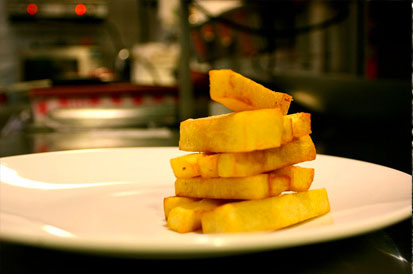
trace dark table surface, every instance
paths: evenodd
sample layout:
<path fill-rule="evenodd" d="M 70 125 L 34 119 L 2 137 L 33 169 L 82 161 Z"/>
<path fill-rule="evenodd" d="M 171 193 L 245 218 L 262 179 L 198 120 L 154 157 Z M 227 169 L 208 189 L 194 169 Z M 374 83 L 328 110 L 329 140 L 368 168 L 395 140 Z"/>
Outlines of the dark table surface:
<path fill-rule="evenodd" d="M 412 231 L 411 218 L 401 222 L 380 230 L 358 236 L 335 241 L 270 251 L 218 257 L 213 258 L 166 260 L 128 258 L 110 255 L 93 254 L 67 250 L 57 250 L 32 246 L 11 242 L 1 242 L 0 251 L 0 273 L 97 273 L 103 272 L 116 273 L 163 270 L 181 272 L 212 271 L 216 272 L 231 271 L 246 271 L 254 273 L 267 272 L 290 273 L 412 273 L 412 258 L 411 245 Z M 327 120 L 313 115 L 313 136 L 318 153 L 348 157 L 388 166 L 411 174 L 411 121 L 409 117 L 408 123 L 380 122 L 343 122 Z M 78 131 L 58 132 L 54 131 L 36 132 L 23 130 L 10 133 L 0 139 L 0 157 L 37 152 L 73 149 L 100 146 L 112 147 L 125 146 L 176 146 L 179 138 L 176 129 L 169 132 L 156 130 L 141 137 L 132 129 L 100 130 L 93 130 L 94 140 L 87 137 L 92 132 Z M 387 129 L 379 134 L 377 134 L 377 127 Z M 340 127 L 331 126 L 340 123 Z"/>

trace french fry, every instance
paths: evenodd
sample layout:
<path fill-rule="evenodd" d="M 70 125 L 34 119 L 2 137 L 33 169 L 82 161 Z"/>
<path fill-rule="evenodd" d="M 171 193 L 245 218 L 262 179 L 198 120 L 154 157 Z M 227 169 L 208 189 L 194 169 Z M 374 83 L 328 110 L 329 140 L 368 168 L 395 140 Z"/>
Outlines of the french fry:
<path fill-rule="evenodd" d="M 214 177 L 219 177 L 217 169 L 217 163 L 220 156 L 217 154 L 208 155 L 203 153 L 193 153 L 177 157 L 170 160 L 172 169 L 176 178 L 190 178 L 200 176 L 207 178 Z M 297 113 L 284 116 L 283 121 L 283 130 L 282 143 L 283 145 L 293 140 L 293 138 L 298 138 L 307 135 L 311 133 L 311 119 L 309 113 Z M 284 166 L 295 164 L 302 160 L 298 159 L 290 163 L 285 164 Z M 287 151 L 283 154 L 287 155 L 290 148 L 282 149 Z M 292 145 L 293 147 L 298 145 Z M 307 161 L 305 158 L 303 161 Z"/>
<path fill-rule="evenodd" d="M 213 70 L 209 71 L 210 83 L 210 95 L 211 99 L 224 105 L 234 111 L 240 111 L 267 108 L 280 108 L 283 115 L 287 114 L 292 98 L 293 97 L 287 94 L 273 91 L 231 70 L 225 69 L 227 70 Z"/>
<path fill-rule="evenodd" d="M 311 114 L 309 113 L 300 112 L 298 113 L 290 114 L 286 116 L 292 120 L 292 127 L 293 137 L 297 138 L 303 136 L 308 135 L 312 133 L 311 126 Z"/>
<path fill-rule="evenodd" d="M 281 144 L 283 132 L 283 116 L 278 108 L 263 109 L 247 111 L 218 115 L 195 119 L 189 119 L 181 122 L 180 127 L 179 149 L 184 151 L 207 152 L 242 152 L 279 147 Z"/>
<path fill-rule="evenodd" d="M 165 217 L 167 221 L 167 226 L 171 229 L 181 233 L 185 233 L 195 231 L 201 229 L 201 218 L 202 214 L 208 211 L 213 209 L 222 204 L 228 202 L 224 200 L 198 199 L 193 199 L 185 197 L 177 197 L 172 196 L 170 197 L 164 198 L 164 205 Z"/>
<path fill-rule="evenodd" d="M 198 198 L 198 197 L 214 199 L 258 199 L 270 196 L 269 195 L 269 178 L 268 174 L 260 174 L 255 176 L 235 178 L 208 178 L 208 179 L 199 177 L 187 179 L 176 179 L 175 184 L 175 195 L 189 197 Z M 287 177 L 280 177 L 285 187 L 288 188 L 288 181 Z"/>
<path fill-rule="evenodd" d="M 165 219 L 167 219 L 170 211 L 174 208 L 180 206 L 182 206 L 193 203 L 200 200 L 201 199 L 185 197 L 169 196 L 171 197 L 165 197 L 163 201 L 163 203 Z"/>
<path fill-rule="evenodd" d="M 302 112 L 298 113 L 291 114 L 284 116 L 284 128 L 282 140 L 282 144 L 285 144 L 291 141 L 295 138 L 298 138 L 304 136 L 309 135 L 312 133 L 311 128 L 311 114 Z"/>
<path fill-rule="evenodd" d="M 198 162 L 199 158 L 203 157 L 208 155 L 201 153 L 190 153 L 192 154 L 188 154 L 174 158 L 170 159 L 170 163 L 174 174 L 176 178 L 189 178 L 198 176 L 201 174 L 200 169 Z"/>
<path fill-rule="evenodd" d="M 280 196 L 257 200 L 253 200 L 229 203 L 215 208 L 216 209 L 203 213 L 201 219 L 203 233 L 221 233 L 238 232 L 261 231 L 271 231 L 276 230 L 328 213 L 330 209 L 327 192 L 324 188 L 302 192 L 288 194 L 284 194 Z"/>
<path fill-rule="evenodd" d="M 283 130 L 281 142 L 283 144 L 287 143 L 293 140 L 294 136 L 293 135 L 293 126 L 292 122 L 293 120 L 287 115 L 288 116 L 283 116 Z"/>
<path fill-rule="evenodd" d="M 271 173 L 265 173 L 247 177 L 221 178 L 202 178 L 200 177 L 184 179 L 176 179 L 175 184 L 175 196 L 181 196 L 195 198 L 224 199 L 260 199 L 273 196 L 278 196 L 283 192 L 288 190 L 303 191 L 309 190 L 314 177 L 314 169 L 310 168 L 296 167 L 289 166 Z"/>
<path fill-rule="evenodd" d="M 201 176 L 204 178 L 208 178 L 219 177 L 217 173 L 217 167 L 220 154 L 214 154 L 199 158 L 198 157 L 199 172 L 201 172 L 195 176 Z"/>
<path fill-rule="evenodd" d="M 291 191 L 298 192 L 302 192 L 307 191 L 310 187 L 314 179 L 314 173 L 315 173 L 313 168 L 305 168 L 297 166 L 287 166 L 289 167 L 282 168 L 277 170 L 270 173 L 271 175 L 269 176 L 285 176 L 289 178 L 290 180 L 290 184 L 288 190 Z"/>
<path fill-rule="evenodd" d="M 217 154 L 219 155 L 216 166 L 216 172 L 212 172 L 210 173 L 218 176 L 216 177 L 242 177 L 249 176 L 278 169 L 287 166 L 306 161 L 314 160 L 316 157 L 316 150 L 311 138 L 309 135 L 294 140 L 278 148 L 242 153 L 227 153 Z"/>
<path fill-rule="evenodd" d="M 200 169 L 201 177 L 207 178 L 224 177 L 245 177 L 275 170 L 302 162 L 313 160 L 316 158 L 316 150 L 313 142 L 310 136 L 303 136 L 278 148 L 242 153 L 222 153 L 206 156 L 198 159 L 198 163 L 201 168 Z"/>

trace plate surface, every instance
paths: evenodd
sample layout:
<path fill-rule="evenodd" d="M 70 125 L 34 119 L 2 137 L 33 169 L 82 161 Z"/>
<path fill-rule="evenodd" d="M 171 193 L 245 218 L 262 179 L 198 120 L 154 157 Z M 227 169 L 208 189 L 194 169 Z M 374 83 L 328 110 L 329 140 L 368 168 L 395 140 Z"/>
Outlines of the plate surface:
<path fill-rule="evenodd" d="M 223 235 L 208 235 L 197 232 L 184 234 L 173 232 L 166 227 L 163 212 L 163 197 L 174 195 L 174 177 L 168 159 L 184 154 L 176 148 L 126 148 L 81 150 L 32 154 L 0 158 L 0 238 L 45 247 L 141 257 L 212 256 L 281 248 L 333 240 L 361 234 L 388 226 L 411 216 L 411 175 L 389 168 L 361 161 L 317 154 L 317 160 L 300 164 L 306 167 L 314 167 L 316 171 L 312 189 L 323 187 L 327 189 L 332 211 L 326 215 L 282 230 L 266 233 L 251 233 Z"/>

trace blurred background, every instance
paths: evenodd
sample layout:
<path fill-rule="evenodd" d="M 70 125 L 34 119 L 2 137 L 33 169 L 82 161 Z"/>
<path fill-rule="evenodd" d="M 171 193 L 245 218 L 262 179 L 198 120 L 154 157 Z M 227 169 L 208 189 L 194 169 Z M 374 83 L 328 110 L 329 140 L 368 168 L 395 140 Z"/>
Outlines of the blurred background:
<path fill-rule="evenodd" d="M 255 80 L 270 89 L 291 94 L 294 98 L 289 112 L 307 111 L 312 113 L 313 138 L 319 153 L 348 157 L 378 163 L 411 173 L 412 134 L 411 97 L 412 4 L 408 1 L 249 1 L 110 0 L 73 1 L 69 0 L 2 0 L 0 4 L 0 140 L 1 156 L 38 152 L 101 147 L 157 146 L 177 146 L 179 138 L 179 122 L 190 117 L 200 117 L 228 112 L 224 107 L 210 100 L 208 74 L 209 69 L 229 68 Z"/>

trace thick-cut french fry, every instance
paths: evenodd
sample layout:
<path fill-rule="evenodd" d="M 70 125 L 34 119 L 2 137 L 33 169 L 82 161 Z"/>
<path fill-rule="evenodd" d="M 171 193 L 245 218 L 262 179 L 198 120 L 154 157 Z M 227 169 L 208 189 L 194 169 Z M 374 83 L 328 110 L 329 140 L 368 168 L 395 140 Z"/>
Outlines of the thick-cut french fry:
<path fill-rule="evenodd" d="M 311 134 L 312 133 L 311 126 L 311 114 L 309 113 L 300 112 L 298 113 L 290 114 L 286 116 L 292 120 L 292 127 L 293 137 L 296 137 L 295 138 Z"/>
<path fill-rule="evenodd" d="M 210 155 L 202 153 L 193 153 L 171 159 L 171 166 L 176 177 L 179 178 L 190 178 L 200 176 L 207 178 L 214 177 L 219 177 L 217 169 L 217 164 L 220 154 L 214 154 Z M 282 143 L 283 145 L 293 140 L 293 138 L 298 138 L 307 135 L 311 133 L 311 119 L 309 113 L 297 113 L 284 116 L 283 123 L 283 130 Z M 297 163 L 302 160 L 298 159 L 290 163 L 286 163 L 285 166 Z M 289 154 L 288 150 L 294 149 L 290 147 L 281 150 L 287 150 L 284 154 Z M 298 145 L 292 145 L 293 147 Z M 301 161 L 307 161 L 306 159 Z"/>
<path fill-rule="evenodd" d="M 219 158 L 217 159 L 216 172 L 217 177 L 242 177 L 249 176 L 278 169 L 287 166 L 306 161 L 314 160 L 316 157 L 316 150 L 310 136 L 303 136 L 278 148 L 242 153 L 227 153 L 219 154 Z"/>
<path fill-rule="evenodd" d="M 200 173 L 195 176 L 201 176 L 204 178 L 209 178 L 218 177 L 217 174 L 217 165 L 219 157 L 220 154 L 213 154 L 198 159 L 199 171 Z"/>
<path fill-rule="evenodd" d="M 289 142 L 293 140 L 294 136 L 293 135 L 293 129 L 292 120 L 287 114 L 287 116 L 283 116 L 283 133 L 281 143 L 284 144 Z"/>
<path fill-rule="evenodd" d="M 201 219 L 203 233 L 218 233 L 237 232 L 260 231 L 271 231 L 279 229 L 310 219 L 330 212 L 330 207 L 326 190 L 323 188 L 309 191 L 288 194 L 284 194 L 280 196 L 257 200 L 252 200 L 225 204 L 203 214 Z"/>
<path fill-rule="evenodd" d="M 175 195 L 180 196 L 196 198 L 225 199 L 260 199 L 273 196 L 278 196 L 283 192 L 288 190 L 305 191 L 309 189 L 314 177 L 314 169 L 310 168 L 296 167 L 289 166 L 271 173 L 265 173 L 247 177 L 219 178 L 202 178 L 200 177 L 184 179 L 176 179 L 175 184 Z"/>
<path fill-rule="evenodd" d="M 195 231 L 201 228 L 201 217 L 203 213 L 213 209 L 220 205 L 228 201 L 223 200 L 201 199 L 193 199 L 185 197 L 177 197 L 172 196 L 170 197 L 164 198 L 164 209 L 168 227 L 173 230 L 182 233 L 190 232 Z"/>
<path fill-rule="evenodd" d="M 308 135 L 312 133 L 311 128 L 311 114 L 302 112 L 298 113 L 291 114 L 284 116 L 284 128 L 282 140 L 282 145 L 291 141 L 295 138 L 297 138 Z"/>
<path fill-rule="evenodd" d="M 235 178 L 209 178 L 207 179 L 199 177 L 187 179 L 176 179 L 175 184 L 175 195 L 188 197 L 218 199 L 258 199 L 270 196 L 269 195 L 269 178 L 268 174 L 260 174 L 255 176 Z M 286 188 L 288 188 L 288 179 L 285 177 L 279 177 L 285 181 Z"/>
<path fill-rule="evenodd" d="M 179 206 L 183 206 L 189 204 L 191 204 L 195 202 L 200 200 L 201 199 L 185 197 L 169 196 L 171 197 L 165 197 L 163 201 L 163 203 L 165 219 L 167 219 L 170 211 L 174 208 Z"/>
<path fill-rule="evenodd" d="M 290 184 L 288 190 L 291 191 L 298 192 L 302 192 L 307 191 L 310 187 L 313 181 L 314 177 L 314 173 L 315 173 L 313 168 L 305 168 L 297 166 L 287 166 L 289 167 L 282 168 L 274 171 L 270 173 L 270 176 L 286 176 L 291 179 L 290 180 Z"/>
<path fill-rule="evenodd" d="M 240 111 L 265 108 L 280 108 L 284 116 L 287 113 L 293 97 L 285 93 L 275 92 L 231 70 L 226 69 L 224 70 L 213 70 L 209 71 L 210 83 L 210 95 L 211 99 L 224 105 L 234 111 Z"/>
<path fill-rule="evenodd" d="M 201 176 L 205 178 L 226 177 L 245 177 L 275 170 L 284 167 L 307 161 L 314 160 L 316 157 L 316 150 L 310 136 L 303 136 L 278 148 L 265 150 L 261 150 L 243 153 L 221 153 L 203 157 L 199 159 L 198 164 L 203 167 L 200 168 Z M 205 169 L 209 172 L 204 173 Z"/>
<path fill-rule="evenodd" d="M 200 175 L 200 168 L 198 164 L 198 159 L 207 155 L 208 154 L 200 153 L 190 153 L 192 154 L 188 154 L 174 158 L 170 159 L 170 163 L 174 174 L 176 178 L 188 178 L 195 177 Z"/>
<path fill-rule="evenodd" d="M 180 123 L 180 133 L 179 146 L 180 150 L 200 152 L 242 152 L 279 147 L 281 143 L 283 132 L 283 116 L 278 108 L 271 109 L 263 109 L 247 111 L 218 115 L 195 119 L 189 119 Z"/>

